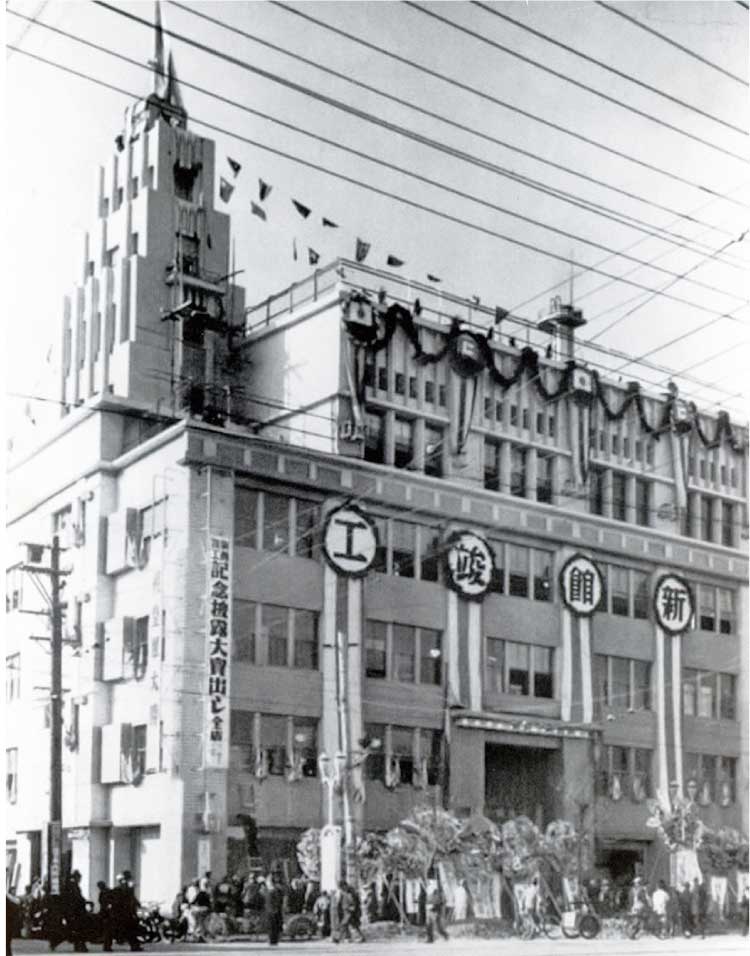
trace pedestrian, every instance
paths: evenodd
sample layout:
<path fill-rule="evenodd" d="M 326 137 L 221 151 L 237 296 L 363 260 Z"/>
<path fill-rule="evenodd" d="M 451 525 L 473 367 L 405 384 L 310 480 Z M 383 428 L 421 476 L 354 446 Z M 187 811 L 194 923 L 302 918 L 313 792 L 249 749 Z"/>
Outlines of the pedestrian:
<path fill-rule="evenodd" d="M 693 889 L 691 903 L 691 911 L 693 915 L 694 923 L 696 931 L 700 931 L 702 939 L 705 939 L 708 908 L 708 893 L 704 883 L 696 877 L 693 884 Z"/>
<path fill-rule="evenodd" d="M 740 903 L 740 908 L 742 923 L 742 936 L 748 936 L 750 921 L 750 887 L 745 886 Z"/>
<path fill-rule="evenodd" d="M 328 891 L 323 890 L 317 898 L 313 906 L 313 913 L 320 933 L 322 938 L 328 938 L 331 934 L 331 898 Z"/>
<path fill-rule="evenodd" d="M 426 928 L 427 932 L 426 941 L 429 943 L 435 943 L 435 930 L 446 940 L 450 937 L 445 928 L 443 920 L 445 903 L 445 898 L 441 887 L 439 881 L 435 881 L 434 885 L 429 892 L 427 897 L 426 912 Z"/>
<path fill-rule="evenodd" d="M 195 881 L 197 890 L 193 897 L 191 905 L 191 912 L 193 916 L 194 924 L 193 928 L 195 937 L 198 942 L 205 942 L 208 934 L 208 921 L 211 910 L 211 897 L 209 891 L 206 887 L 210 887 L 210 881 L 205 877 L 199 881 Z"/>
<path fill-rule="evenodd" d="M 350 910 L 349 917 L 349 926 L 351 930 L 356 937 L 358 942 L 365 942 L 365 938 L 361 928 L 362 916 L 362 908 L 360 895 L 357 889 L 347 883 L 347 889 L 349 897 Z"/>
<path fill-rule="evenodd" d="M 667 920 L 669 900 L 669 895 L 666 889 L 666 885 L 664 880 L 659 880 L 657 887 L 652 896 L 651 904 L 653 912 L 657 917 L 659 921 L 659 929 L 660 935 L 666 935 L 667 929 Z"/>
<path fill-rule="evenodd" d="M 466 920 L 468 915 L 468 909 L 469 895 L 467 885 L 464 879 L 454 888 L 454 897 L 453 918 L 455 922 L 462 922 Z"/>
<path fill-rule="evenodd" d="M 264 906 L 270 945 L 274 946 L 278 945 L 283 926 L 284 893 L 272 871 L 267 878 L 264 899 Z"/>
<path fill-rule="evenodd" d="M 678 894 L 681 930 L 683 935 L 689 938 L 692 934 L 693 930 L 693 926 L 691 914 L 691 896 L 689 883 L 685 882 Z"/>
<path fill-rule="evenodd" d="M 128 871 L 117 875 L 117 884 L 110 892 L 109 900 L 112 917 L 111 924 L 112 928 L 111 933 L 105 941 L 105 951 L 111 950 L 112 939 L 127 942 L 132 953 L 142 951 L 138 933 L 139 927 L 138 909 L 140 905 L 135 895 L 132 878 Z"/>
<path fill-rule="evenodd" d="M 6 956 L 12 956 L 12 939 L 19 934 L 20 914 L 21 910 L 19 898 L 6 889 Z"/>

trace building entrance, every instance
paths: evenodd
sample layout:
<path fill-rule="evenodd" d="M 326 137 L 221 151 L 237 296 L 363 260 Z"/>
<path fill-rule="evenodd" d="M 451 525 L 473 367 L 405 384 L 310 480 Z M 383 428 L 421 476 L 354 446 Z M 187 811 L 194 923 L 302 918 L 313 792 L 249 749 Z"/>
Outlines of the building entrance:
<path fill-rule="evenodd" d="M 558 753 L 552 750 L 509 746 L 488 743 L 485 747 L 485 815 L 499 823 L 520 815 L 526 816 L 541 828 L 554 818 L 556 801 L 555 759 Z"/>

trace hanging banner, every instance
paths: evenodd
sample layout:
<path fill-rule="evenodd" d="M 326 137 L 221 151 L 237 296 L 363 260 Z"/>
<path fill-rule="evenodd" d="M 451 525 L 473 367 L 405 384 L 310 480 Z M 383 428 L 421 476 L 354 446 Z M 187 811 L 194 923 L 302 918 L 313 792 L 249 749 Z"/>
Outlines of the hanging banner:
<path fill-rule="evenodd" d="M 207 704 L 204 753 L 204 763 L 206 767 L 229 768 L 229 685 L 231 617 L 231 552 L 229 538 L 211 536 L 208 564 L 207 628 L 208 648 L 208 673 Z"/>

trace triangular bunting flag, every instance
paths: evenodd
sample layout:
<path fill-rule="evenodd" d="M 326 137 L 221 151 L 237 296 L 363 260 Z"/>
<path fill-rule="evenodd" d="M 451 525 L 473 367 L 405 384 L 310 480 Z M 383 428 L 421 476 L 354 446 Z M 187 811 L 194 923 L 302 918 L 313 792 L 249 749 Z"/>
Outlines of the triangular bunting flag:
<path fill-rule="evenodd" d="M 265 210 L 253 201 L 251 201 L 251 210 L 252 214 L 260 218 L 261 220 L 266 221 L 267 218 Z"/>
<path fill-rule="evenodd" d="M 442 280 L 438 277 L 432 274 L 427 274 L 427 280 L 434 283 L 440 283 Z"/>
<path fill-rule="evenodd" d="M 495 316 L 494 321 L 496 325 L 500 324 L 509 314 L 508 311 L 500 307 L 496 306 L 495 309 Z"/>
<path fill-rule="evenodd" d="M 227 157 L 227 161 L 235 177 L 238 175 L 242 167 L 240 163 L 230 157 Z"/>
<path fill-rule="evenodd" d="M 310 265 L 316 265 L 318 262 L 320 257 L 318 252 L 311 248 L 308 248 L 308 259 Z"/>
<path fill-rule="evenodd" d="M 370 249 L 370 243 L 365 242 L 359 238 L 356 238 L 356 244 L 355 257 L 357 262 L 363 262 L 366 258 Z"/>
<path fill-rule="evenodd" d="M 292 202 L 295 208 L 302 217 L 302 218 L 306 218 L 310 215 L 311 209 L 305 206 L 292 198 Z"/>
<path fill-rule="evenodd" d="M 272 186 L 259 178 L 259 198 L 261 202 L 265 201 L 272 189 Z"/>
<path fill-rule="evenodd" d="M 392 255 L 388 255 L 387 260 L 387 265 L 391 267 L 400 267 L 404 265 L 404 261 Z"/>
<path fill-rule="evenodd" d="M 477 306 L 481 304 L 481 300 L 479 296 L 474 295 L 473 294 L 471 298 L 473 303 Z"/>
<path fill-rule="evenodd" d="M 323 217 L 322 220 L 322 225 L 325 227 L 338 228 L 338 224 L 334 222 L 327 218 Z"/>
<path fill-rule="evenodd" d="M 219 193 L 221 200 L 225 203 L 229 201 L 234 190 L 234 186 L 227 180 L 223 176 L 220 179 Z"/>

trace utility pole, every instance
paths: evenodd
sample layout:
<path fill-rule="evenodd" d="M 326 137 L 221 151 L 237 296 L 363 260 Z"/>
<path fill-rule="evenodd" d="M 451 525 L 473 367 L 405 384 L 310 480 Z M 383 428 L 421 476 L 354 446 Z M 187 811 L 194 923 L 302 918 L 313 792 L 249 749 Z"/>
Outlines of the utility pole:
<path fill-rule="evenodd" d="M 51 589 L 51 686 L 50 705 L 51 715 L 50 748 L 50 816 L 48 840 L 48 872 L 50 883 L 50 894 L 60 894 L 60 881 L 62 846 L 62 651 L 63 642 L 62 622 L 59 537 L 55 535 L 52 542 L 50 567 Z"/>
<path fill-rule="evenodd" d="M 52 545 L 26 544 L 26 561 L 20 562 L 20 570 L 35 577 L 45 576 L 50 578 L 50 591 L 48 596 L 38 581 L 37 583 L 48 602 L 51 627 L 50 647 L 51 657 L 50 696 L 50 800 L 49 818 L 46 836 L 46 860 L 50 895 L 59 895 L 62 861 L 62 700 L 63 696 L 62 675 L 63 626 L 62 578 L 70 572 L 60 568 L 61 547 L 58 535 L 53 535 Z M 48 548 L 50 552 L 49 566 L 43 565 L 43 554 Z M 45 613 L 37 611 L 24 613 Z"/>

